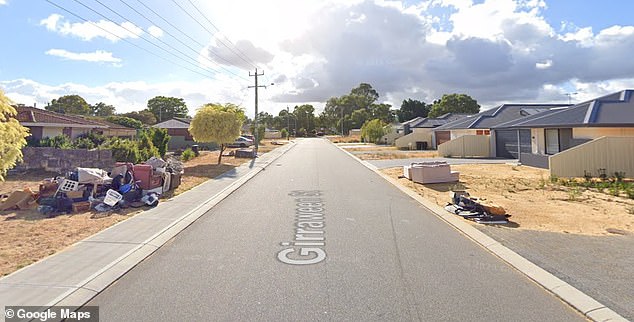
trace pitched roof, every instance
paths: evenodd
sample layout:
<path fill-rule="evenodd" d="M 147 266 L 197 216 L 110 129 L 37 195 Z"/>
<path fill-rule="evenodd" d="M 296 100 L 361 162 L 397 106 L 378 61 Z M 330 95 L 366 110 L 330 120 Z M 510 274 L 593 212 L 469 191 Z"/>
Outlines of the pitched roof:
<path fill-rule="evenodd" d="M 557 109 L 550 110 L 521 119 L 501 124 L 496 128 L 530 128 L 553 127 L 634 127 L 634 90 L 629 89 L 614 93 L 588 101 L 577 104 L 567 108 Z"/>
<path fill-rule="evenodd" d="M 488 110 L 486 110 L 481 112 L 456 121 L 451 122 L 437 128 L 437 130 L 479 129 L 489 129 L 501 124 L 543 112 L 553 108 L 567 106 L 567 104 L 504 104 Z"/>
<path fill-rule="evenodd" d="M 91 128 L 106 128 L 109 126 L 97 122 L 74 115 L 62 114 L 33 107 L 19 106 L 15 106 L 17 113 L 16 118 L 23 126 L 61 126 L 68 127 Z"/>
<path fill-rule="evenodd" d="M 171 119 L 154 125 L 151 127 L 162 128 L 168 128 L 172 129 L 181 128 L 189 128 L 190 123 L 192 119 L 184 118 L 179 118 L 175 117 Z"/>
<path fill-rule="evenodd" d="M 436 128 L 448 123 L 462 119 L 470 115 L 468 114 L 451 113 L 447 113 L 443 115 L 435 118 L 421 118 L 414 122 L 410 123 L 410 128 Z"/>

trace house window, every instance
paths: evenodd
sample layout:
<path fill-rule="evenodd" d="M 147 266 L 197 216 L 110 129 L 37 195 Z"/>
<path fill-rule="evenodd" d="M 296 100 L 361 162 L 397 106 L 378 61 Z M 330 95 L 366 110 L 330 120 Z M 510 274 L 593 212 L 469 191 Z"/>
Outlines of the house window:
<path fill-rule="evenodd" d="M 490 135 L 490 130 L 484 130 L 484 135 Z"/>
<path fill-rule="evenodd" d="M 476 135 L 490 135 L 490 130 L 476 130 Z"/>
<path fill-rule="evenodd" d="M 550 155 L 555 154 L 560 152 L 559 130 L 557 129 L 545 129 L 545 138 L 546 148 L 545 152 Z"/>
<path fill-rule="evenodd" d="M 483 130 L 476 130 L 476 135 L 483 135 Z"/>

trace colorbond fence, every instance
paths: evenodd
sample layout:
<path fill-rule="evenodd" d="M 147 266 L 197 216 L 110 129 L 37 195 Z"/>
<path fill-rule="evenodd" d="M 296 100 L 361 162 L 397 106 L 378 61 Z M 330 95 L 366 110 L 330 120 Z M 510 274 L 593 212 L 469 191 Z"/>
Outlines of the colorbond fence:
<path fill-rule="evenodd" d="M 584 177 L 584 171 L 588 172 L 596 178 L 599 174 L 599 169 L 605 169 L 606 176 L 613 176 L 615 172 L 625 172 L 625 176 L 629 178 L 634 178 L 634 137 L 602 137 L 569 149 L 554 155 L 550 157 L 549 164 L 551 175 L 559 177 Z"/>
<path fill-rule="evenodd" d="M 490 157 L 490 136 L 482 135 L 465 135 L 450 141 L 443 143 L 438 146 L 438 154 L 443 157 Z"/>

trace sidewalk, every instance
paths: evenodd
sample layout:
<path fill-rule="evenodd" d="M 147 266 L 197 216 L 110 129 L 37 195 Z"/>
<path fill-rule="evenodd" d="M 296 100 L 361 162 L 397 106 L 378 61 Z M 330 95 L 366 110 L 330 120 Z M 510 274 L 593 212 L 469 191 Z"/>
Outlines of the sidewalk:
<path fill-rule="evenodd" d="M 293 147 L 293 142 L 278 148 L 169 200 L 160 202 L 158 206 L 117 224 L 75 244 L 62 251 L 0 279 L 0 306 L 40 306 L 44 308 L 56 305 L 79 306 L 85 303 L 203 215 L 210 209 Z M 3 313 L 0 321 L 4 321 Z"/>

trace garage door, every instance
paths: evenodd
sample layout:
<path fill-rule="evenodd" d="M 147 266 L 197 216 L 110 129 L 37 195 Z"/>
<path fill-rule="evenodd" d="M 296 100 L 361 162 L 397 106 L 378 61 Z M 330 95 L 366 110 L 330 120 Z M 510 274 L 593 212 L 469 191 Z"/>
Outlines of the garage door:
<path fill-rule="evenodd" d="M 443 143 L 451 140 L 450 135 L 450 131 L 435 131 L 436 141 L 436 145 L 439 145 Z"/>
<path fill-rule="evenodd" d="M 530 130 L 496 130 L 496 153 L 497 157 L 519 159 L 518 148 L 518 141 L 519 143 L 519 150 L 524 153 L 531 153 L 531 137 Z M 519 142 L 518 139 L 518 134 L 519 136 Z"/>

